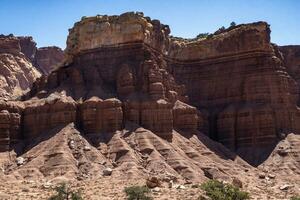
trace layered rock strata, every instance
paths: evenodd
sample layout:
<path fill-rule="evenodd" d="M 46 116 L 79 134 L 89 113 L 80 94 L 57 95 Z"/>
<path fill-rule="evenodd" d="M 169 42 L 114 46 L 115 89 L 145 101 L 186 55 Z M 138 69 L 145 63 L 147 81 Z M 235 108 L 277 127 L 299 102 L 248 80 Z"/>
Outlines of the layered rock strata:
<path fill-rule="evenodd" d="M 21 51 L 30 61 L 42 74 L 47 75 L 52 71 L 58 67 L 60 65 L 61 65 L 64 60 L 64 53 L 59 47 L 53 46 L 52 46 L 37 48 L 36 43 L 33 39 L 32 37 L 16 37 L 19 39 L 20 43 Z"/>
<path fill-rule="evenodd" d="M 117 130 L 121 130 L 123 123 L 123 117 L 122 104 L 120 100 L 116 99 L 110 99 L 102 100 L 96 97 L 92 97 L 84 102 L 81 106 L 81 119 L 82 128 L 86 134 L 92 133 L 107 132 L 113 132 Z"/>
<path fill-rule="evenodd" d="M 24 102 L 25 108 L 23 114 L 23 130 L 25 138 L 35 138 L 40 134 L 46 131 L 54 128 L 61 125 L 65 125 L 76 121 L 76 102 L 70 97 L 61 97 L 59 98 L 51 96 L 45 99 L 35 101 L 35 100 Z"/>
<path fill-rule="evenodd" d="M 163 25 L 156 21 L 144 18 L 141 14 L 128 13 L 118 17 L 112 16 L 100 16 L 84 19 L 80 22 L 75 24 L 74 28 L 70 30 L 70 34 L 68 38 L 67 59 L 65 66 L 51 73 L 48 78 L 43 78 L 37 81 L 31 92 L 31 96 L 46 97 L 53 92 L 61 91 L 65 95 L 70 96 L 80 104 L 79 121 L 78 123 L 86 133 L 112 132 L 122 129 L 124 124 L 128 121 L 144 127 L 156 133 L 162 137 L 171 137 L 173 128 L 173 107 L 176 100 L 187 101 L 184 86 L 178 85 L 167 67 L 167 63 L 163 58 L 168 42 L 167 36 L 169 32 L 168 26 Z M 196 127 L 198 122 L 194 121 Z"/>
<path fill-rule="evenodd" d="M 1 101 L 0 99 L 0 151 L 9 151 L 11 146 L 15 145 L 23 139 L 22 137 L 21 128 L 22 130 L 21 123 L 21 119 L 23 107 L 19 104 L 15 102 L 9 102 Z"/>
<path fill-rule="evenodd" d="M 170 60 L 169 65 L 173 70 L 173 75 L 178 82 L 186 86 L 188 95 L 191 103 L 204 113 L 206 113 L 209 123 L 208 135 L 224 144 L 224 145 L 237 152 L 244 158 L 250 162 L 256 164 L 265 159 L 268 154 L 283 134 L 291 132 L 299 132 L 299 118 L 300 114 L 297 106 L 298 96 L 298 83 L 289 75 L 278 49 L 270 43 L 270 30 L 268 25 L 262 21 L 254 24 L 245 25 L 241 25 L 224 32 L 205 39 L 190 42 L 174 40 L 170 48 L 169 53 Z"/>
<path fill-rule="evenodd" d="M 62 63 L 64 59 L 64 54 L 62 50 L 59 47 L 53 46 L 49 47 L 42 47 L 37 49 L 34 59 L 35 66 L 39 67 L 38 68 L 43 74 L 47 75 L 52 71 L 59 67 Z"/>
<path fill-rule="evenodd" d="M 300 82 L 300 45 L 290 45 L 288 46 L 282 46 L 278 47 L 278 48 L 281 53 L 282 58 L 285 66 L 290 76 L 291 75 L 297 82 L 299 86 Z M 298 106 L 300 102 L 298 100 Z M 298 89 L 300 89 L 299 87 Z"/>
<path fill-rule="evenodd" d="M 14 99 L 19 97 L 30 90 L 33 82 L 43 74 L 47 74 L 63 61 L 64 57 L 63 51 L 56 47 L 37 48 L 35 43 L 32 37 L 16 37 L 12 35 L 5 36 L 0 34 L 0 92 L 0 98 L 10 99 Z"/>
<path fill-rule="evenodd" d="M 169 36 L 170 31 L 168 26 L 162 24 L 157 20 L 152 20 L 141 13 L 126 13 L 119 16 L 100 16 L 84 18 L 70 29 L 67 44 L 65 63 L 46 77 L 38 78 L 29 94 L 25 97 L 23 119 L 23 138 L 31 138 L 56 126 L 73 122 L 86 134 L 104 135 L 123 129 L 126 123 L 131 123 L 146 128 L 163 138 L 173 139 L 173 129 L 180 130 L 183 135 L 201 131 L 238 153 L 245 159 L 255 165 L 262 161 L 281 138 L 290 131 L 299 132 L 298 88 L 297 82 L 289 75 L 279 49 L 270 43 L 270 30 L 268 24 L 261 22 L 236 26 L 207 38 L 192 40 L 181 40 Z M 35 121 L 38 125 L 34 126 Z"/>
<path fill-rule="evenodd" d="M 7 99 L 12 98 L 16 98 L 22 95 L 22 94 L 30 89 L 32 84 L 40 75 L 38 71 L 21 51 L 20 40 L 13 36 L 5 36 L 1 35 L 0 38 L 0 94 L 0 98 L 4 98 Z"/>

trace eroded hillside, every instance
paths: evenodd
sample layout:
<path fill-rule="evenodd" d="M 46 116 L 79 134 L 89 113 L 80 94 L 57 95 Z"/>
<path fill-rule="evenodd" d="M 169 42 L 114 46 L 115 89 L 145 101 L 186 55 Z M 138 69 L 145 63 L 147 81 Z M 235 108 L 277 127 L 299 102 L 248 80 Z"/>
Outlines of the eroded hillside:
<path fill-rule="evenodd" d="M 30 91 L 23 97 L 22 101 L 0 101 L 0 131 L 3 169 L 1 179 L 9 183 L 23 180 L 59 182 L 61 180 L 78 180 L 85 184 L 89 184 L 94 180 L 108 180 L 103 178 L 101 172 L 107 168 L 113 169 L 110 178 L 112 182 L 125 181 L 126 185 L 138 181 L 143 182 L 148 176 L 156 176 L 167 185 L 172 181 L 179 184 L 200 183 L 209 179 L 216 179 L 232 183 L 238 182 L 244 189 L 250 191 L 256 199 L 279 198 L 283 199 L 293 194 L 299 193 L 299 161 L 297 160 L 300 123 L 299 110 L 297 106 L 299 89 L 295 76 L 291 74 L 286 59 L 290 59 L 279 51 L 282 49 L 270 43 L 270 28 L 266 22 L 239 25 L 202 39 L 186 40 L 170 37 L 169 27 L 140 13 L 125 13 L 119 16 L 99 16 L 84 18 L 70 29 L 65 52 L 66 61 L 47 76 L 36 79 Z M 287 143 L 292 150 L 282 154 L 276 154 L 281 144 Z M 123 188 L 106 190 L 111 197 L 112 193 L 119 193 Z M 52 59 L 44 59 L 41 63 L 52 63 Z M 285 172 L 290 174 L 288 179 L 282 178 Z M 84 194 L 89 193 L 87 187 Z M 123 198 L 120 194 L 116 199 Z"/>

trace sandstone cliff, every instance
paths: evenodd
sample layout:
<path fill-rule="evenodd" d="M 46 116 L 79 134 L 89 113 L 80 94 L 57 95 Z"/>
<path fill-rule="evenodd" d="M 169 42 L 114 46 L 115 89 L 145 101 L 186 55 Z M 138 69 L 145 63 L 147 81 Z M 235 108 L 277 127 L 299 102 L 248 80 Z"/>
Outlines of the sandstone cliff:
<path fill-rule="evenodd" d="M 104 100 L 110 98 L 118 98 L 122 103 L 124 120 L 134 122 L 157 133 L 162 136 L 170 136 L 171 130 L 180 124 L 176 118 L 181 118 L 174 109 L 175 101 L 182 101 L 198 108 L 194 113 L 198 120 L 192 120 L 193 126 L 236 152 L 249 162 L 257 165 L 265 159 L 281 138 L 288 132 L 299 132 L 299 111 L 297 106 L 298 96 L 298 83 L 289 75 L 279 49 L 270 43 L 270 32 L 269 25 L 264 22 L 239 25 L 204 39 L 182 40 L 169 36 L 170 31 L 168 27 L 155 20 L 145 17 L 140 13 L 126 13 L 120 16 L 100 16 L 84 18 L 71 29 L 68 39 L 66 53 L 67 61 L 64 67 L 52 73 L 47 80 L 40 80 L 33 88 L 31 95 L 46 96 L 55 91 L 59 90 L 68 96 L 72 96 L 74 100 L 82 99 L 84 101 L 94 96 Z M 188 120 L 190 116 L 183 114 Z M 182 128 L 189 125 L 181 124 Z"/>
<path fill-rule="evenodd" d="M 34 85 L 25 103 L 24 120 L 24 136 L 29 138 L 60 123 L 48 120 L 54 118 L 52 112 L 57 113 L 54 103 L 64 97 L 67 101 L 62 101 L 61 112 L 69 111 L 68 103 L 74 104 L 70 119 L 60 117 L 60 121 L 67 123 L 74 122 L 87 133 L 103 132 L 121 130 L 126 122 L 129 121 L 148 129 L 165 138 L 172 137 L 172 129 L 183 129 L 200 130 L 231 149 L 253 164 L 258 164 L 265 159 L 277 143 L 286 133 L 299 131 L 299 113 L 297 105 L 298 97 L 298 84 L 288 73 L 285 67 L 287 65 L 277 47 L 270 43 L 270 30 L 268 24 L 261 22 L 240 25 L 203 39 L 187 40 L 181 40 L 169 36 L 170 31 L 168 27 L 139 13 L 126 13 L 119 16 L 100 16 L 84 18 L 71 29 L 67 43 L 66 55 L 67 59 L 63 67 L 59 68 L 49 75 L 38 80 Z M 24 53 L 33 59 L 40 58 L 38 52 L 30 51 L 31 38 L 26 38 L 21 41 Z M 27 113 L 35 113 L 35 118 L 45 120 L 40 123 L 41 128 L 30 126 L 30 121 L 34 121 L 32 117 L 27 119 Z M 49 116 L 41 118 L 42 112 L 38 110 L 40 106 L 45 108 Z M 50 100 L 54 94 L 56 100 Z"/>
<path fill-rule="evenodd" d="M 258 164 L 265 159 L 274 146 L 283 135 L 290 132 L 299 132 L 299 110 L 297 106 L 298 96 L 298 84 L 289 74 L 282 59 L 281 55 L 276 47 L 270 43 L 270 30 L 268 24 L 261 22 L 251 24 L 240 25 L 206 39 L 195 40 L 190 42 L 174 40 L 169 51 L 170 58 L 168 65 L 172 68 L 175 79 L 186 86 L 190 102 L 206 115 L 209 125 L 205 131 L 208 135 L 231 149 L 253 164 Z"/>
<path fill-rule="evenodd" d="M 21 52 L 27 57 L 30 61 L 42 74 L 47 75 L 53 70 L 60 66 L 64 60 L 64 54 L 62 50 L 58 47 L 54 46 L 45 47 L 37 48 L 36 45 L 37 45 L 35 41 L 34 41 L 32 37 L 17 37 L 20 41 Z"/>
<path fill-rule="evenodd" d="M 35 66 L 44 74 L 47 75 L 52 71 L 59 67 L 62 63 L 64 59 L 64 54 L 62 50 L 59 47 L 53 46 L 49 47 L 42 47 L 37 49 L 35 54 L 34 61 Z"/>
<path fill-rule="evenodd" d="M 0 36 L 0 97 L 3 98 L 11 98 L 9 97 L 15 98 L 20 96 L 31 88 L 32 83 L 34 82 L 36 78 L 40 77 L 39 71 L 35 68 L 33 66 L 29 59 L 26 58 L 25 52 L 28 56 L 31 52 L 24 51 L 24 55 L 21 51 L 21 41 L 17 38 L 13 36 Z"/>
<path fill-rule="evenodd" d="M 288 72 L 297 82 L 299 86 L 300 82 L 300 45 L 291 45 L 289 46 L 282 46 L 278 47 L 283 57 L 283 61 Z M 298 99 L 298 103 L 299 105 L 299 101 Z"/>
<path fill-rule="evenodd" d="M 270 28 L 266 22 L 239 25 L 201 39 L 185 40 L 169 36 L 169 27 L 140 13 L 126 13 L 119 16 L 107 16 L 85 17 L 70 29 L 67 44 L 65 62 L 49 74 L 36 80 L 28 94 L 23 97 L 23 101 L 0 102 L 1 151 L 14 150 L 25 157 L 25 163 L 20 166 L 13 162 L 4 169 L 6 175 L 24 178 L 31 176 L 42 178 L 54 178 L 58 176 L 81 179 L 90 178 L 105 166 L 115 167 L 115 176 L 122 177 L 142 177 L 152 174 L 162 176 L 170 174 L 180 180 L 199 182 L 212 178 L 231 182 L 236 179 L 236 174 L 243 176 L 249 190 L 256 191 L 261 197 L 263 189 L 258 189 L 250 183 L 257 183 L 258 171 L 243 161 L 240 156 L 254 166 L 261 164 L 268 157 L 279 142 L 292 132 L 298 134 L 300 130 L 300 113 L 297 105 L 299 90 L 297 75 L 294 65 L 297 61 L 295 53 L 280 53 L 281 48 L 270 43 Z M 53 58 L 38 54 L 39 50 L 35 53 L 24 47 L 25 54 L 32 59 L 41 58 L 40 63 L 51 65 Z M 6 51 L 15 53 L 15 50 L 3 45 Z M 216 142 L 220 142 L 237 154 L 231 152 Z M 300 179 L 295 176 L 290 178 L 296 182 Z M 29 42 L 25 40 L 23 45 L 27 47 Z M 299 170 L 296 161 L 293 167 Z M 265 166 L 273 167 L 266 161 Z M 273 190 L 278 192 L 278 184 Z M 293 64 L 287 63 L 294 58 Z M 18 46 L 18 40 L 13 44 Z M 269 185 L 259 185 L 263 188 Z M 214 142 L 204 135 L 208 135 Z"/>
<path fill-rule="evenodd" d="M 63 61 L 64 57 L 62 50 L 57 47 L 51 47 L 37 48 L 35 43 L 32 37 L 15 37 L 12 35 L 7 36 L 1 35 L 0 38 L 0 57 L 1 68 L 0 75 L 1 79 L 0 88 L 0 98 L 16 98 L 29 91 L 34 81 L 43 74 L 47 75 L 51 71 L 57 67 Z"/>

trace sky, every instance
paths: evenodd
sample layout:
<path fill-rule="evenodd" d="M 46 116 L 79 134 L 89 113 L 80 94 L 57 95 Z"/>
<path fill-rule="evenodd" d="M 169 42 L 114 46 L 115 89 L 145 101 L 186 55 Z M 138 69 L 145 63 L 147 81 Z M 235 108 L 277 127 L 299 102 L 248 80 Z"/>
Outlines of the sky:
<path fill-rule="evenodd" d="M 279 45 L 283 45 L 300 44 L 300 0 L 0 0 L 0 34 L 6 35 L 11 33 L 18 36 L 32 36 L 37 43 L 38 47 L 55 45 L 65 49 L 68 29 L 73 27 L 74 23 L 80 20 L 82 16 L 108 15 L 112 15 L 119 14 L 130 11 L 140 11 L 154 19 L 159 19 L 162 23 L 170 26 L 172 35 L 187 38 L 192 38 L 200 33 L 209 32 L 213 32 L 222 26 L 228 27 L 232 20 L 238 24 L 243 23 L 249 23 L 257 21 L 267 21 L 271 26 L 271 41 Z"/>

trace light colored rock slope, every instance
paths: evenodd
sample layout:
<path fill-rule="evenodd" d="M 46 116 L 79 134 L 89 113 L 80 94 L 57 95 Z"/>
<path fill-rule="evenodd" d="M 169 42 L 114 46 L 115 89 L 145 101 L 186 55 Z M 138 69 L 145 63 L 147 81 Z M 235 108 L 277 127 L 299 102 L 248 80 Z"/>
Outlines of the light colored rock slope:
<path fill-rule="evenodd" d="M 31 88 L 33 82 L 41 75 L 36 68 L 34 68 L 32 64 L 28 58 L 21 52 L 20 41 L 19 39 L 13 36 L 0 36 L 0 49 L 1 47 L 0 54 L 0 98 L 15 98 L 20 96 L 26 92 Z"/>
<path fill-rule="evenodd" d="M 2 169 L 0 189 L 0 194 L 5 194 L 11 199 L 16 199 L 13 194 L 18 193 L 19 199 L 25 199 L 30 197 L 34 199 L 47 199 L 52 191 L 48 186 L 54 187 L 58 182 L 69 182 L 75 188 L 82 188 L 84 196 L 89 199 L 124 199 L 124 187 L 131 185 L 144 185 L 147 178 L 154 176 L 159 178 L 163 182 L 159 193 L 152 194 L 158 199 L 196 199 L 201 193 L 200 189 L 192 188 L 191 183 L 201 183 L 209 179 L 208 177 L 232 183 L 233 179 L 242 181 L 243 189 L 249 191 L 253 197 L 260 199 L 275 198 L 274 194 L 284 199 L 285 192 L 280 192 L 281 181 L 277 182 L 277 177 L 273 182 L 274 188 L 270 189 L 264 180 L 259 179 L 259 171 L 249 165 L 218 143 L 211 140 L 201 133 L 185 134 L 173 131 L 171 140 L 163 139 L 146 129 L 127 124 L 124 130 L 118 131 L 113 134 L 106 133 L 82 136 L 72 123 L 66 126 L 59 126 L 41 135 L 27 146 L 28 151 L 18 157 L 24 158 L 24 163 L 18 166 L 16 156 L 13 152 L 1 154 L 1 165 Z M 103 170 L 108 167 L 113 169 L 112 175 L 108 177 L 103 176 Z M 184 185 L 185 189 L 181 190 L 174 188 L 169 188 L 170 183 Z M 7 190 L 7 185 L 11 185 L 13 190 Z"/>
<path fill-rule="evenodd" d="M 287 187 L 287 190 L 292 191 L 297 194 L 300 194 L 300 152 L 300 135 L 298 135 L 291 133 L 283 140 L 279 142 L 275 148 L 272 153 L 265 162 L 258 167 L 267 175 L 265 181 L 269 186 L 269 191 L 274 191 L 277 189 L 278 185 Z M 275 178 L 271 177 L 275 176 Z M 273 183 L 276 182 L 276 184 Z"/>

